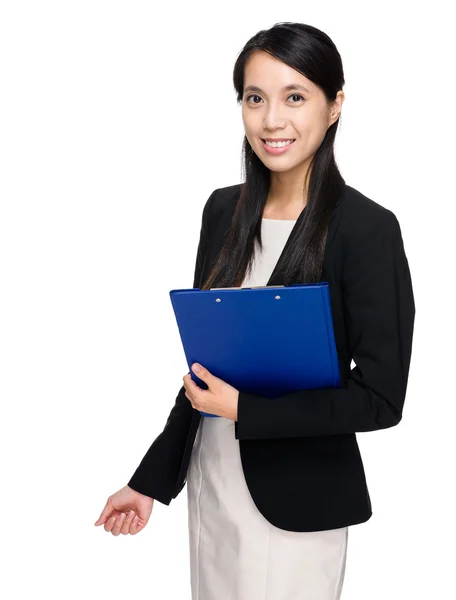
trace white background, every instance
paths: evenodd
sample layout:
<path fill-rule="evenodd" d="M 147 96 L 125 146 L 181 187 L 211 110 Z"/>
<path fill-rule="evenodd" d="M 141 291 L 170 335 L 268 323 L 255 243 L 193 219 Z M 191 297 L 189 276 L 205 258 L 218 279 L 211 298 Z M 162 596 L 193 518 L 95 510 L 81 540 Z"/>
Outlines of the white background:
<path fill-rule="evenodd" d="M 237 54 L 252 35 L 281 21 L 300 21 L 323 29 L 333 40 L 342 56 L 346 81 L 342 120 L 337 137 L 336 158 L 347 183 L 394 212 L 400 221 L 414 286 L 417 313 L 409 385 L 402 423 L 393 429 L 358 435 L 374 511 L 369 522 L 350 528 L 343 600 L 393 600 L 452 597 L 455 548 L 453 469 L 455 404 L 454 369 L 454 299 L 449 291 L 454 273 L 454 53 L 449 3 L 286 2 L 172 3 L 93 1 L 2 1 L 0 12 L 1 213 L 0 218 L 1 464 L 2 558 L 1 596 L 9 599 L 190 598 L 186 489 L 167 507 L 156 500 L 149 525 L 138 535 L 115 537 L 94 525 L 109 495 L 125 485 L 152 441 L 162 431 L 187 368 L 168 291 L 192 286 L 202 209 L 212 190 L 241 182 L 242 121 L 231 79 Z M 180 243 L 168 243 L 170 226 Z"/>

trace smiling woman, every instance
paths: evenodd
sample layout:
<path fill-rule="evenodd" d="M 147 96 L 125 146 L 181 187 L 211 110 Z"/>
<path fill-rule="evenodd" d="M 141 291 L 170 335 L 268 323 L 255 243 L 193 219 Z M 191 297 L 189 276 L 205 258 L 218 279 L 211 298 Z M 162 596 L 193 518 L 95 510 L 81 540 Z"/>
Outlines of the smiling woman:
<path fill-rule="evenodd" d="M 134 506 L 143 509 L 143 526 L 149 517 L 151 497 L 167 505 L 182 491 L 187 478 L 192 599 L 269 600 L 339 600 L 344 579 L 349 526 L 366 522 L 373 514 L 356 433 L 391 427 L 400 423 L 408 379 L 415 310 L 411 278 L 398 220 L 392 212 L 346 184 L 334 158 L 334 143 L 344 99 L 342 60 L 332 40 L 319 29 L 299 23 L 279 23 L 249 39 L 234 65 L 233 79 L 245 132 L 243 147 L 245 183 L 214 189 L 203 209 L 193 286 L 201 289 L 283 285 L 328 281 L 341 380 L 341 388 L 304 389 L 272 399 L 237 390 L 212 374 L 207 364 L 201 376 L 209 388 L 202 390 L 186 376 L 163 430 L 152 444 L 121 494 L 113 496 L 118 509 Z M 202 417 L 200 410 L 215 415 Z"/>
<path fill-rule="evenodd" d="M 332 41 L 322 32 L 308 25 L 285 23 L 260 32 L 248 41 L 238 58 L 234 70 L 234 83 L 242 109 L 246 182 L 241 191 L 225 242 L 202 288 L 267 285 L 272 274 L 286 285 L 295 276 L 302 282 L 321 281 L 324 243 L 332 211 L 346 186 L 335 164 L 333 146 L 344 95 L 342 88 L 344 81 L 340 57 Z M 326 527 L 316 518 L 306 532 L 301 525 L 280 527 L 259 508 L 259 496 L 252 496 L 251 471 L 247 482 L 235 421 L 222 417 L 202 418 L 193 447 L 188 468 L 188 495 L 192 588 L 192 599 L 211 600 L 220 596 L 220 586 L 225 589 L 224 596 L 233 600 L 251 600 L 255 598 L 338 600 L 343 584 L 348 536 L 348 521 Z M 267 460 L 268 452 L 254 440 L 242 440 L 244 461 L 248 444 L 260 463 Z M 277 456 L 288 449 L 298 456 L 289 440 L 275 441 Z M 282 470 L 299 479 L 303 474 L 293 471 L 293 461 L 282 457 Z M 268 490 L 275 498 L 282 493 L 278 490 Z"/>

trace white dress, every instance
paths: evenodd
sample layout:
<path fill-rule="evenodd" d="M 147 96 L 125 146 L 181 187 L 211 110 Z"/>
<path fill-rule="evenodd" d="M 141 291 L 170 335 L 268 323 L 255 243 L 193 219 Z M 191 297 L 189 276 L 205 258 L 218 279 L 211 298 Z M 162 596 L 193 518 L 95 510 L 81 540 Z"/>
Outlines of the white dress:
<path fill-rule="evenodd" d="M 235 437 L 233 420 L 220 417 L 207 417 L 202 416 L 194 444 L 187 474 L 187 486 L 192 600 L 339 600 L 345 573 L 348 527 L 318 532 L 293 532 L 275 527 L 259 512 L 246 485 L 239 450 L 239 441 Z M 245 278 L 242 286 L 266 285 L 296 221 L 262 219 L 263 253 L 256 244 L 255 262 L 250 277 Z"/>

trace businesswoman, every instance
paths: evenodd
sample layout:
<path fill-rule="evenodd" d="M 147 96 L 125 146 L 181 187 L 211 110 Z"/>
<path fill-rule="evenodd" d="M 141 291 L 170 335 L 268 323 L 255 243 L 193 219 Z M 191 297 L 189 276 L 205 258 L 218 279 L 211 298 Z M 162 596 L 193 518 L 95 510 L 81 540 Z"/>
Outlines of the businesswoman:
<path fill-rule="evenodd" d="M 334 142 L 344 100 L 342 59 L 331 39 L 317 28 L 297 23 L 280 23 L 251 37 L 236 60 L 233 77 L 245 131 L 243 147 L 245 182 L 214 190 L 204 206 L 193 286 L 202 288 L 328 282 L 342 387 L 301 390 L 272 399 L 237 390 L 203 365 L 191 367 L 208 388 L 203 390 L 186 374 L 163 431 L 152 444 L 126 486 L 110 497 L 97 523 L 115 535 L 138 532 L 147 524 L 154 499 L 167 505 L 181 492 L 187 480 L 189 519 L 192 599 L 199 600 L 334 600 L 340 598 L 344 577 L 349 526 L 366 522 L 373 512 L 355 433 L 390 428 L 401 421 L 410 364 L 415 311 L 411 278 L 398 221 L 393 212 L 345 183 L 334 159 Z M 200 411 L 217 416 L 204 418 Z"/>

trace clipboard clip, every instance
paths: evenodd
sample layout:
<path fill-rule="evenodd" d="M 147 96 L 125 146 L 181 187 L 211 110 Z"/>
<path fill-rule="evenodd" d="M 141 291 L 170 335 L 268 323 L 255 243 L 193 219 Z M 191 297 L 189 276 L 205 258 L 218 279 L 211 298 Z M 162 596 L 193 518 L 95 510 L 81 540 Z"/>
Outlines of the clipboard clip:
<path fill-rule="evenodd" d="M 285 287 L 285 285 L 275 285 L 269 286 L 265 285 L 267 286 L 244 286 L 246 287 L 241 286 L 225 287 L 214 288 L 210 288 L 210 290 L 221 290 L 240 289 L 248 289 L 269 288 L 278 288 Z"/>

